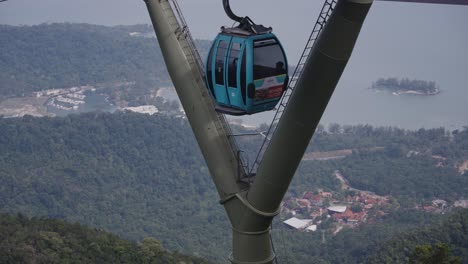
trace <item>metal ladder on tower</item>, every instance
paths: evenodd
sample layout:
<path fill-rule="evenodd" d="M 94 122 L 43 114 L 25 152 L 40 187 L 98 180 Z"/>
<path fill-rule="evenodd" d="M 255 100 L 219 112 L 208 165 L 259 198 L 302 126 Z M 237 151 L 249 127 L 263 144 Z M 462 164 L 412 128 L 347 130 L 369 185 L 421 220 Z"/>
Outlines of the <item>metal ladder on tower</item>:
<path fill-rule="evenodd" d="M 201 78 L 196 78 L 196 82 L 203 82 L 202 86 L 205 86 L 204 80 L 205 78 L 204 65 L 196 47 L 193 39 L 185 19 L 179 6 L 177 0 L 161 0 L 167 2 L 163 9 L 173 30 L 190 65 L 194 76 L 198 76 Z M 217 113 L 218 118 L 218 122 L 215 122 L 216 129 L 218 129 L 222 134 L 226 135 L 232 151 L 237 158 L 238 162 L 238 180 L 243 181 L 248 171 L 248 166 L 243 165 L 247 163 L 242 159 L 241 152 L 235 139 L 235 138 L 231 136 L 233 134 L 229 124 L 224 114 L 220 113 Z M 213 109 L 215 108 L 214 103 L 206 88 L 207 100 Z"/>
<path fill-rule="evenodd" d="M 283 96 L 279 104 L 276 112 L 268 130 L 264 137 L 263 142 L 252 166 L 249 171 L 249 174 L 252 178 L 256 173 L 263 159 L 263 156 L 267 149 L 279 122 L 297 83 L 303 72 L 303 68 L 307 61 L 317 38 L 318 38 L 321 32 L 333 11 L 338 0 L 326 0 L 322 8 L 319 16 L 302 54 L 293 74 L 289 82 L 288 87 Z"/>

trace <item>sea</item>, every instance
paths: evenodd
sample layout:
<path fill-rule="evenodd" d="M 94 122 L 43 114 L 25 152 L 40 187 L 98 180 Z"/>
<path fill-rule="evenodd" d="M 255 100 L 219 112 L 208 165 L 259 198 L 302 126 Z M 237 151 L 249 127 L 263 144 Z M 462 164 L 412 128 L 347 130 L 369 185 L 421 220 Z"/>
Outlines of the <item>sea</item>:
<path fill-rule="evenodd" d="M 374 126 L 390 126 L 413 130 L 424 128 L 436 128 L 443 127 L 449 130 L 461 129 L 468 124 L 468 87 L 450 81 L 438 83 L 442 91 L 438 94 L 429 96 L 415 95 L 396 95 L 386 92 L 379 92 L 369 89 L 373 80 L 369 79 L 353 80 L 347 80 L 345 75 L 336 89 L 329 103 L 321 120 L 321 124 L 327 127 L 331 124 L 336 123 L 343 125 L 349 125 L 366 124 Z M 270 124 L 276 111 L 266 112 L 242 117 L 234 116 L 229 118 L 235 120 L 242 120 L 242 123 L 248 126 L 258 126 L 263 123 Z M 169 100 L 177 100 L 177 95 L 174 88 L 165 88 L 164 97 Z"/>
<path fill-rule="evenodd" d="M 346 125 L 366 124 L 374 126 L 390 126 L 413 130 L 423 128 L 434 128 L 443 127 L 449 130 L 461 129 L 465 126 L 468 126 L 468 86 L 448 80 L 437 82 L 442 90 L 440 94 L 428 96 L 414 95 L 396 95 L 386 92 L 379 92 L 369 89 L 374 80 L 368 79 L 354 80 L 345 76 L 336 89 L 321 119 L 321 123 L 326 126 L 335 123 Z M 244 123 L 254 125 L 262 123 L 269 123 L 274 115 L 274 111 L 248 116 L 242 118 Z"/>

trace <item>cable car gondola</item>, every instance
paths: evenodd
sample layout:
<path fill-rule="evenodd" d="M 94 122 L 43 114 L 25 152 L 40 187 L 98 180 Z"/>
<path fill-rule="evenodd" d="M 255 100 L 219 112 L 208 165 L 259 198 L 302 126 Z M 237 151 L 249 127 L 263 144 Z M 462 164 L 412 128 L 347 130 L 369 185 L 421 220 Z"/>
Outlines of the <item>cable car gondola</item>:
<path fill-rule="evenodd" d="M 271 110 L 276 106 L 287 87 L 288 81 L 288 65 L 284 50 L 278 38 L 272 33 L 272 29 L 256 24 L 248 17 L 241 18 L 233 14 L 229 6 L 229 0 L 223 0 L 224 8 L 228 16 L 239 23 L 238 27 L 228 28 L 222 27 L 220 32 L 214 41 L 209 53 L 206 65 L 206 80 L 208 88 L 216 102 L 216 111 L 232 115 L 240 115 L 251 114 Z"/>

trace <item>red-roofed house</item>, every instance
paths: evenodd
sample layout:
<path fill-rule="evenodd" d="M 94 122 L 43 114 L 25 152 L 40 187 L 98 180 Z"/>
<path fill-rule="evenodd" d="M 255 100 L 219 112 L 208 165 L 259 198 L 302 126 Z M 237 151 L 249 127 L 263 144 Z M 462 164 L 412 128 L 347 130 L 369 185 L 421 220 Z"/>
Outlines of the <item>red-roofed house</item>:
<path fill-rule="evenodd" d="M 346 221 L 347 223 L 351 223 L 356 224 L 360 222 L 364 221 L 367 215 L 365 212 L 355 213 L 353 213 L 348 207 L 345 212 L 341 213 L 338 213 L 333 215 L 334 219 L 338 221 L 339 220 Z"/>
<path fill-rule="evenodd" d="M 308 200 L 314 195 L 313 192 L 309 191 L 305 192 L 303 195 L 303 199 L 308 199 Z"/>
<path fill-rule="evenodd" d="M 310 207 L 311 205 L 312 204 L 308 201 L 310 200 L 304 199 L 297 199 L 296 202 L 302 207 Z"/>
<path fill-rule="evenodd" d="M 328 192 L 320 192 L 320 195 L 323 197 L 327 198 L 331 198 L 332 197 L 332 193 Z"/>
<path fill-rule="evenodd" d="M 323 201 L 321 196 L 319 195 L 314 195 L 308 200 L 312 203 L 311 204 L 318 206 L 322 206 L 323 205 Z"/>

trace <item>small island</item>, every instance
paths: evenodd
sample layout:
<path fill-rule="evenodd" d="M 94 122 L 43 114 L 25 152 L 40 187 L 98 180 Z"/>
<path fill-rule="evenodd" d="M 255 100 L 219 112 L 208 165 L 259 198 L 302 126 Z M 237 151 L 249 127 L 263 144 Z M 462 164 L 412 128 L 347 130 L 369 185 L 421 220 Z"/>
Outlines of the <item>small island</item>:
<path fill-rule="evenodd" d="M 441 93 L 439 88 L 434 81 L 414 80 L 410 80 L 406 78 L 400 80 L 397 78 L 390 78 L 386 79 L 384 78 L 379 78 L 375 83 L 374 81 L 370 89 L 381 91 L 386 91 L 390 92 L 395 95 L 407 94 L 416 95 L 435 95 Z"/>

